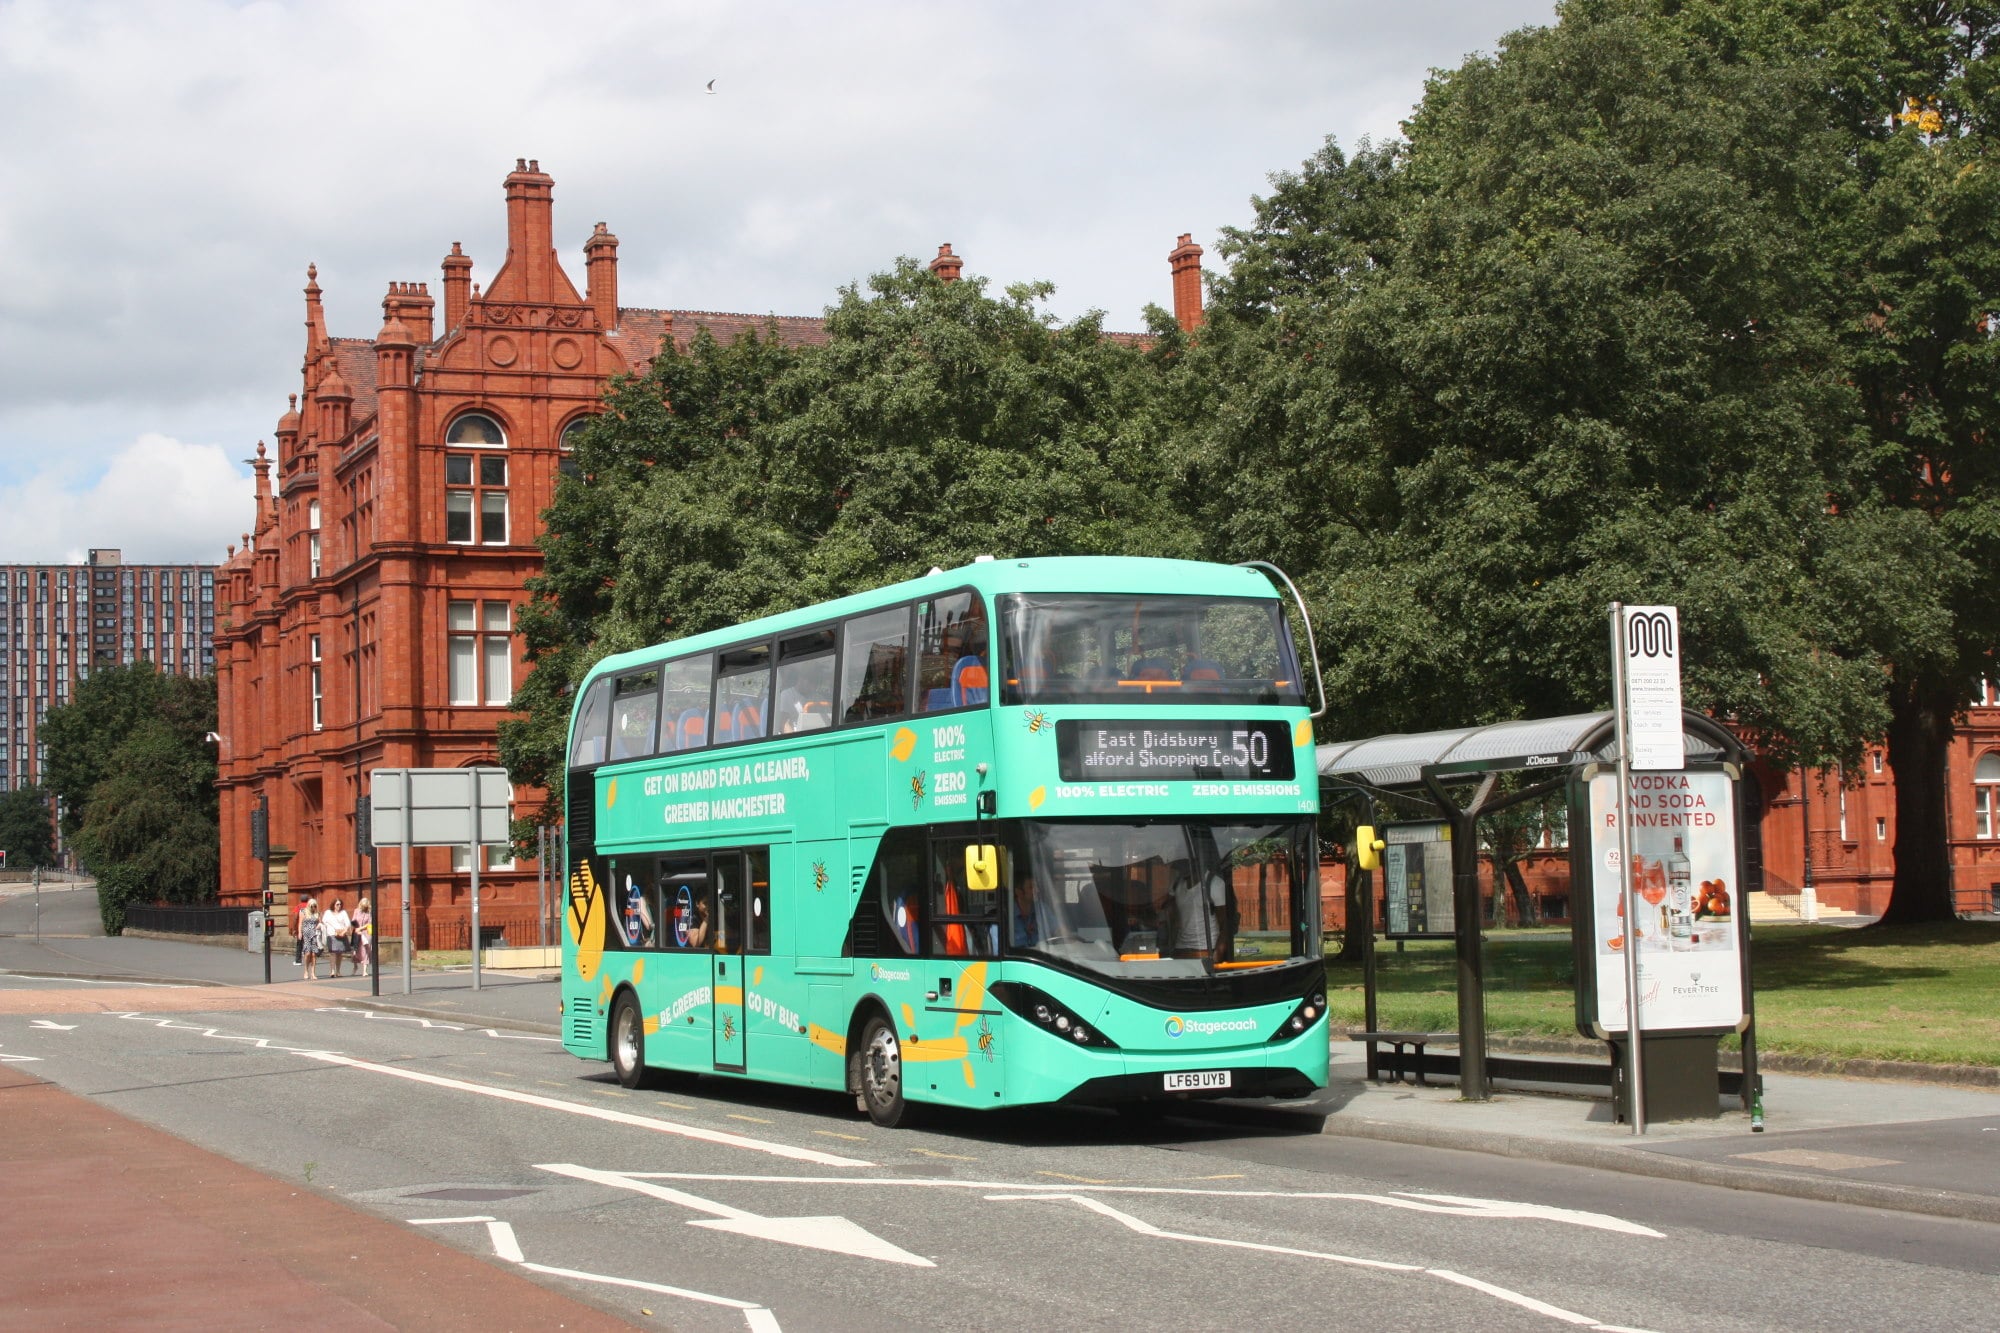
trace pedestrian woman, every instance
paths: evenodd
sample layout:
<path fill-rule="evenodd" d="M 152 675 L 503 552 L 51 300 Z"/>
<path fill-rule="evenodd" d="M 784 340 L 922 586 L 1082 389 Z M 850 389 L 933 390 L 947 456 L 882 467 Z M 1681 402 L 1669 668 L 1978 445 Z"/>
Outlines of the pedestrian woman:
<path fill-rule="evenodd" d="M 344 900 L 338 897 L 333 900 L 332 909 L 321 919 L 331 963 L 331 976 L 338 979 L 342 962 L 351 952 L 352 944 L 351 933 L 352 927 L 351 918 L 344 908 Z"/>
<path fill-rule="evenodd" d="M 374 968 L 374 956 L 372 938 L 372 916 L 368 900 L 364 897 L 359 900 L 352 917 L 351 937 L 354 943 L 354 952 L 357 975 L 372 975 Z"/>
<path fill-rule="evenodd" d="M 300 914 L 300 941 L 305 980 L 317 980 L 317 957 L 324 947 L 321 919 L 316 899 L 308 897 Z"/>

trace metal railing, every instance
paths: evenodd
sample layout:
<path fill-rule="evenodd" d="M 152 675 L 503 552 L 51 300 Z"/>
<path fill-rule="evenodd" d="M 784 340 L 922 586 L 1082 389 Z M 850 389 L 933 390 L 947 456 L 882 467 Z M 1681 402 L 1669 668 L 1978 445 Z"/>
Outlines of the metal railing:
<path fill-rule="evenodd" d="M 480 927 L 483 948 L 508 947 L 525 948 L 542 946 L 544 922 L 538 911 L 500 911 L 482 907 Z M 471 949 L 471 922 L 465 918 L 449 918 L 441 920 L 421 919 L 413 922 L 412 932 L 418 951 L 467 950 Z M 555 943 L 552 933 L 549 942 Z"/>
<path fill-rule="evenodd" d="M 126 909 L 125 928 L 195 936 L 244 936 L 247 930 L 250 908 L 211 906 L 133 906 Z"/>

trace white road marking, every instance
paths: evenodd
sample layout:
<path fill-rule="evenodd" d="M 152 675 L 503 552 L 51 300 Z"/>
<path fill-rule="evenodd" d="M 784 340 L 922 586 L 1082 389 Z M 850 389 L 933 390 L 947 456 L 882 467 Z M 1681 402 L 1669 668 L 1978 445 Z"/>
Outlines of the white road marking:
<path fill-rule="evenodd" d="M 1026 1194 L 991 1194 L 984 1196 L 990 1201 L 1059 1201 L 1076 1203 L 1091 1211 L 1116 1221 L 1134 1231 L 1148 1236 L 1297 1257 L 1308 1258 L 1390 1272 L 1414 1273 L 1424 1271 L 1420 1266 L 1389 1261 L 1371 1260 L 1351 1256 L 1168 1231 L 1118 1210 L 1100 1200 L 1079 1193 L 1057 1192 L 1037 1192 Z"/>
<path fill-rule="evenodd" d="M 1440 1279 L 1472 1289 L 1526 1309 L 1567 1323 L 1601 1329 L 1601 1324 L 1592 1317 L 1581 1315 L 1504 1288 L 1445 1269 L 1426 1269 L 1427 1273 Z"/>
<path fill-rule="evenodd" d="M 690 1225 L 836 1253 L 925 1268 L 937 1266 L 931 1260 L 912 1254 L 873 1234 L 848 1219 L 840 1216 L 768 1217 L 620 1173 L 567 1164 L 538 1164 L 538 1169 L 615 1188 L 626 1189 L 710 1215 L 712 1220 L 691 1220 Z"/>
<path fill-rule="evenodd" d="M 1059 1186 L 1039 1183 L 917 1178 L 791 1177 L 739 1175 L 719 1173 L 627 1172 L 635 1179 L 791 1184 L 824 1184 L 989 1191 L 1197 1196 L 1223 1198 L 1358 1201 L 1425 1213 L 1475 1219 L 1552 1221 L 1646 1238 L 1665 1238 L 1662 1232 L 1617 1217 L 1544 1205 L 1404 1191 L 1391 1194 L 1353 1192 L 1207 1189 L 1184 1187 L 1067 1183 Z"/>
<path fill-rule="evenodd" d="M 873 1163 L 823 1152 L 601 1107 L 560 1100 L 531 1093 L 370 1062 L 327 1051 L 300 1052 L 330 1064 L 560 1112 L 815 1164 L 836 1167 L 870 1167 Z"/>
<path fill-rule="evenodd" d="M 742 1313 L 751 1333 L 783 1333 L 773 1311 L 752 1302 L 661 1284 L 541 1264 L 527 1261 L 510 1224 L 485 1215 L 467 1217 L 411 1219 L 411 1225 L 442 1225 L 458 1223 L 485 1223 L 497 1257 L 535 1272 L 582 1281 L 629 1288 L 735 1309 Z"/>
<path fill-rule="evenodd" d="M 1099 1200 L 1080 1193 L 1037 1193 L 985 1196 L 991 1201 L 1062 1201 L 1076 1203 L 1137 1233 L 1149 1237 L 1311 1259 L 1392 1272 L 1419 1273 L 1453 1283 L 1562 1322 L 1599 1330 L 1609 1328 L 1595 1319 L 1450 1270 L 1423 1267 L 1167 1230 L 1122 1212 Z"/>
<path fill-rule="evenodd" d="M 36 1019 L 31 1022 L 30 1026 L 37 1029 L 66 1031 L 75 1030 L 78 1025 L 67 1025 L 56 1023 L 50 1020 L 42 1019 Z"/>
<path fill-rule="evenodd" d="M 290 1046 L 271 1039 L 232 1034 L 213 1027 L 179 1022 L 173 1019 L 157 1018 L 140 1011 L 123 1011 L 108 1015 L 124 1020 L 148 1023 L 162 1029 L 194 1033 L 211 1039 L 251 1045 L 259 1049 L 318 1057 L 336 1054 L 316 1048 Z"/>
<path fill-rule="evenodd" d="M 318 1007 L 314 1012 L 331 1013 L 360 1016 L 370 1021 L 416 1023 L 427 1029 L 464 1032 L 468 1031 L 494 1039 L 555 1044 L 561 1044 L 561 1037 L 505 1032 L 489 1027 L 484 1029 L 469 1028 L 463 1024 L 441 1023 L 417 1016 L 383 1013 L 375 1011 L 341 1006 Z"/>
<path fill-rule="evenodd" d="M 150 1017 L 137 1011 L 118 1013 L 114 1017 L 148 1023 L 163 1029 L 191 1032 L 218 1040 L 251 1044 L 257 1048 L 302 1055 L 321 1062 L 536 1107 L 768 1154 L 811 1164 L 835 1167 L 869 1167 L 876 1164 L 813 1149 L 793 1146 L 695 1126 L 593 1106 L 358 1059 L 328 1050 L 287 1046 L 268 1039 L 230 1034 L 215 1028 Z M 21 1061 L 35 1057 L 12 1057 Z"/>
<path fill-rule="evenodd" d="M 21 1055 L 12 1055 L 0 1050 L 0 1063 L 17 1063 L 40 1062 L 40 1057 Z"/>

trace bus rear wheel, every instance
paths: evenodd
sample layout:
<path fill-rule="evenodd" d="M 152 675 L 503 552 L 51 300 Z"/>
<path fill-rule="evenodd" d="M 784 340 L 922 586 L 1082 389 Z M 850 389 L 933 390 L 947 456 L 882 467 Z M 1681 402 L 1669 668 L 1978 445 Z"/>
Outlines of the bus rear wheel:
<path fill-rule="evenodd" d="M 899 1042 L 893 1027 L 887 1019 L 878 1014 L 870 1018 L 864 1026 L 860 1046 L 857 1076 L 857 1099 L 860 1106 L 879 1127 L 894 1128 L 912 1122 L 912 1107 L 903 1095 L 903 1069 Z"/>
<path fill-rule="evenodd" d="M 644 1020 L 637 1003 L 630 993 L 622 993 L 614 1003 L 609 1032 L 611 1063 L 619 1084 L 626 1089 L 637 1089 L 644 1085 L 648 1074 L 644 1056 Z"/>

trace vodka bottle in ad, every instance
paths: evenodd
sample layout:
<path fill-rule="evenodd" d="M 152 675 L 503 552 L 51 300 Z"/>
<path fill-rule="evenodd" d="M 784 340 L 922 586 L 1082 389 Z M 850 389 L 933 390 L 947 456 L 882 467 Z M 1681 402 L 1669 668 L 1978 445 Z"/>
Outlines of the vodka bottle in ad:
<path fill-rule="evenodd" d="M 1668 913 L 1670 934 L 1677 941 L 1689 939 L 1692 935 L 1691 864 L 1684 852 L 1682 838 L 1676 836 L 1672 853 L 1665 860 L 1666 877 L 1668 882 Z"/>

